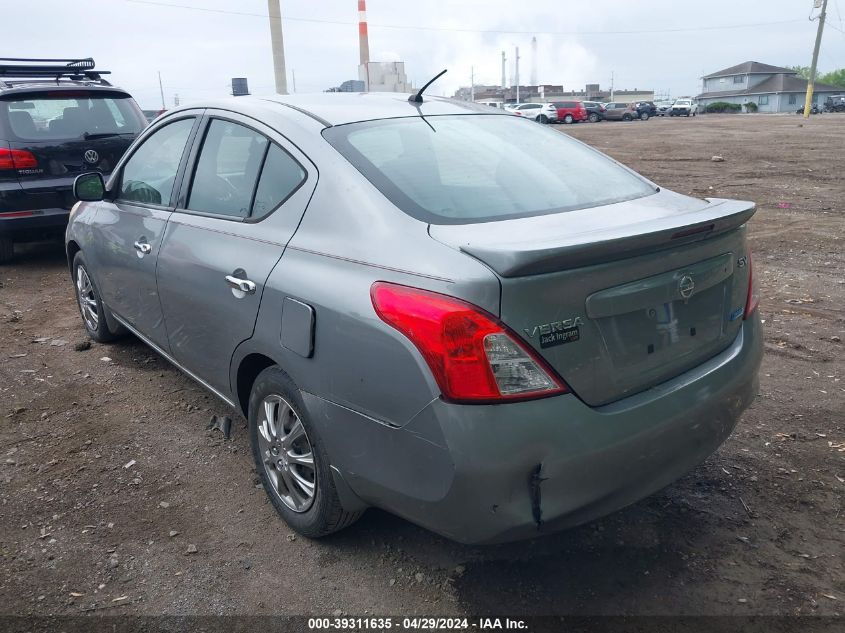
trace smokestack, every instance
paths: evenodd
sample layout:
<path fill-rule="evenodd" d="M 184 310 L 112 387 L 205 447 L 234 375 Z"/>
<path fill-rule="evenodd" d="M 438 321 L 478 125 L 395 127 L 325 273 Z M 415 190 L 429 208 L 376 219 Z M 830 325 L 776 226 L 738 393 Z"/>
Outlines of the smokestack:
<path fill-rule="evenodd" d="M 367 64 L 369 61 L 369 56 L 368 33 L 366 13 L 366 4 L 365 0 L 358 0 L 359 24 L 359 38 L 360 60 L 361 65 Z"/>
<path fill-rule="evenodd" d="M 280 6 L 279 0 L 268 0 L 268 11 L 271 35 L 271 41 L 276 93 L 284 95 L 287 95 L 287 87 L 285 61 Z"/>
<path fill-rule="evenodd" d="M 506 55 L 504 50 L 501 54 L 502 60 L 502 69 L 501 86 L 503 89 L 507 87 L 506 82 Z"/>
<path fill-rule="evenodd" d="M 530 84 L 533 85 L 538 85 L 537 72 L 537 39 L 535 35 L 532 39 L 531 46 L 532 57 L 531 61 Z"/>

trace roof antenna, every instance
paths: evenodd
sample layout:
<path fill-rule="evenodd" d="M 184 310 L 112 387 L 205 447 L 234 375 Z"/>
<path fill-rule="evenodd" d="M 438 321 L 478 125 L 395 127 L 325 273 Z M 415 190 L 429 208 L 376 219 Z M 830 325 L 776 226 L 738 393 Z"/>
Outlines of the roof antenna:
<path fill-rule="evenodd" d="M 409 96 L 408 101 L 412 103 L 422 103 L 423 101 L 422 95 L 425 90 L 435 81 L 440 77 L 447 72 L 447 69 L 444 69 L 428 82 L 415 94 Z"/>

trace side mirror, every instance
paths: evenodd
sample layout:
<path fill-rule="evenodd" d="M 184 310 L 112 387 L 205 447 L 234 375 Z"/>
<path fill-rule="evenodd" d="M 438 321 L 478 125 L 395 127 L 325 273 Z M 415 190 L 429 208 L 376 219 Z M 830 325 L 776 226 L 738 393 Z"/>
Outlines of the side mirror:
<path fill-rule="evenodd" d="M 105 184 L 101 173 L 97 172 L 88 172 L 80 175 L 75 178 L 73 185 L 73 194 L 76 199 L 80 201 L 92 202 L 103 200 L 105 193 Z"/>

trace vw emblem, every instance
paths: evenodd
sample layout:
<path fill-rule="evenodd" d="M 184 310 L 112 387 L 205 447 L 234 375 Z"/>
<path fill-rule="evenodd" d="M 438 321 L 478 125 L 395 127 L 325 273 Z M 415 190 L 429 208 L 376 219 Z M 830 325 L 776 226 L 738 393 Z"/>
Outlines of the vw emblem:
<path fill-rule="evenodd" d="M 695 284 L 691 275 L 685 275 L 680 279 L 678 288 L 680 293 L 682 297 L 686 299 L 690 297 L 694 293 Z"/>
<path fill-rule="evenodd" d="M 88 163 L 93 164 L 97 163 L 99 160 L 99 153 L 92 149 L 88 149 L 84 154 L 84 158 Z"/>

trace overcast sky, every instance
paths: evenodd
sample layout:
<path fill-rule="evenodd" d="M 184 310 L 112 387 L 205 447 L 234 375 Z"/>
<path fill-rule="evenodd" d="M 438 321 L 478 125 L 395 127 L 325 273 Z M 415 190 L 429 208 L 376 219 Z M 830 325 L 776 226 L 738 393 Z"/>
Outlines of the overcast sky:
<path fill-rule="evenodd" d="M 520 80 L 529 84 L 532 66 L 531 38 L 538 38 L 536 66 L 539 83 L 562 84 L 569 91 L 594 82 L 608 88 L 612 72 L 618 89 L 651 89 L 676 96 L 700 92 L 700 75 L 749 60 L 779 65 L 809 65 L 817 23 L 808 20 L 814 0 L 706 0 L 699 2 L 613 0 L 540 2 L 533 0 L 368 0 L 371 61 L 405 61 L 409 79 L 419 85 L 445 67 L 450 71 L 429 90 L 450 96 L 460 85 L 469 85 L 472 66 L 477 84 L 499 84 L 501 77 L 501 50 L 506 50 L 510 78 L 515 45 L 520 47 Z M 228 94 L 231 77 L 247 76 L 253 95 L 274 91 L 266 0 L 39 0 L 35 2 L 0 0 L 3 34 L 0 55 L 10 57 L 93 56 L 99 67 L 113 71 L 112 81 L 130 91 L 144 108 L 160 107 L 157 71 L 161 71 L 168 108 L 177 92 L 183 103 Z M 358 75 L 357 0 L 281 0 L 289 86 L 295 71 L 297 92 L 319 92 Z M 845 66 L 845 0 L 831 0 L 819 64 L 821 72 Z"/>

